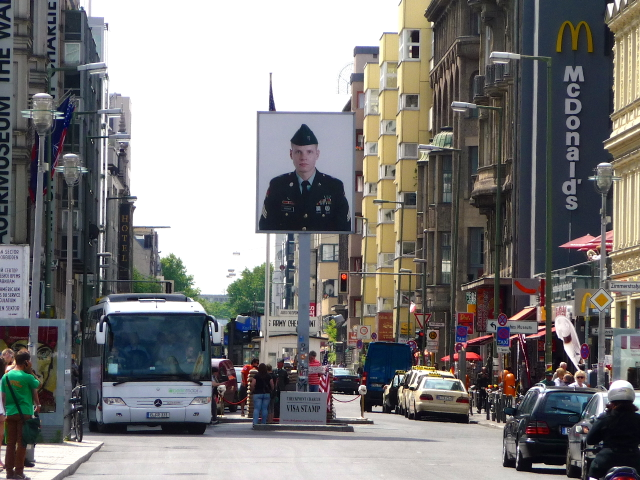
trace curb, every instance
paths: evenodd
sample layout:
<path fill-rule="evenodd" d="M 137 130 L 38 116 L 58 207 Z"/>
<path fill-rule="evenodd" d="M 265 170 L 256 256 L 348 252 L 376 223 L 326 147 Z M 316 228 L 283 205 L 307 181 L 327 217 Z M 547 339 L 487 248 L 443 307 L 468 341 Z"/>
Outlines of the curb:
<path fill-rule="evenodd" d="M 51 478 L 51 480 L 60 480 L 68 476 L 73 475 L 80 465 L 89 460 L 90 457 L 103 446 L 104 442 L 100 442 L 96 446 L 77 459 L 71 464 Z"/>
<path fill-rule="evenodd" d="M 354 428 L 352 426 L 343 424 L 315 425 L 304 424 L 300 425 L 290 425 L 268 424 L 259 424 L 257 425 L 253 425 L 253 430 L 264 431 L 329 431 L 350 432 L 354 432 Z"/>

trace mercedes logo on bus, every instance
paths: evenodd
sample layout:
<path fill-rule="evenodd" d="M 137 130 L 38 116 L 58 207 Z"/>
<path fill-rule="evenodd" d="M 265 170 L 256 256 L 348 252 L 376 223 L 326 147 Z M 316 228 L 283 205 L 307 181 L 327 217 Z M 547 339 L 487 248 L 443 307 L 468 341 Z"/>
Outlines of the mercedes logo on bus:
<path fill-rule="evenodd" d="M 157 407 L 161 407 L 162 405 L 162 401 L 161 399 L 158 399 L 154 400 L 154 406 Z"/>

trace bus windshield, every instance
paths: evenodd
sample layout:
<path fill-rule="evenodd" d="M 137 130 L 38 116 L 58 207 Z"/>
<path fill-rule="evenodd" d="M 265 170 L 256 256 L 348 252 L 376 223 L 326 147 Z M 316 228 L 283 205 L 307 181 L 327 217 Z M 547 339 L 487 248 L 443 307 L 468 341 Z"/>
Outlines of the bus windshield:
<path fill-rule="evenodd" d="M 208 339 L 208 324 L 204 314 L 146 314 L 112 314 L 108 316 L 109 332 L 105 346 L 104 380 L 117 382 L 136 381 L 159 381 L 184 380 L 197 382 L 211 379 L 210 366 L 210 343 Z"/>

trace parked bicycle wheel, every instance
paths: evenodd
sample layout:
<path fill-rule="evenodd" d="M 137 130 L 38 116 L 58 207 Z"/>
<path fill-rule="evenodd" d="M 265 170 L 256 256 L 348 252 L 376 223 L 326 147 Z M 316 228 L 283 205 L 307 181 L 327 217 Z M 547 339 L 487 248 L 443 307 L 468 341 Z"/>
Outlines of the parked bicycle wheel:
<path fill-rule="evenodd" d="M 79 410 L 74 412 L 73 417 L 73 430 L 75 434 L 75 441 L 82 442 L 83 438 L 83 428 L 82 411 Z"/>

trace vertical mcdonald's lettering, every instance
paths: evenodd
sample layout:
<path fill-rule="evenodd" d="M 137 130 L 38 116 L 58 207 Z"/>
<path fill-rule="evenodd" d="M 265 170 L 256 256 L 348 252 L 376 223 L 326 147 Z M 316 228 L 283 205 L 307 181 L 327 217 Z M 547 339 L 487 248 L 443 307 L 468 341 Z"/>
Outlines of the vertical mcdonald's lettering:
<path fill-rule="evenodd" d="M 575 27 L 571 21 L 564 21 L 560 27 L 558 32 L 556 44 L 556 50 L 558 53 L 562 52 L 564 33 L 567 27 L 569 27 L 572 50 L 574 51 L 578 50 L 578 44 L 581 30 L 584 26 L 587 44 L 587 52 L 592 53 L 594 52 L 593 43 L 593 38 L 591 30 L 587 22 L 581 20 Z"/>

